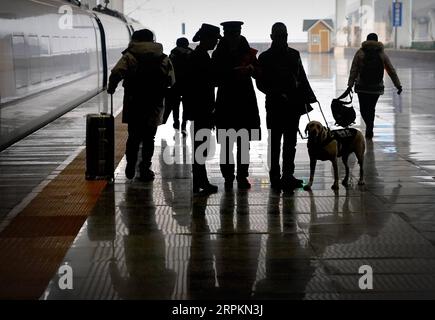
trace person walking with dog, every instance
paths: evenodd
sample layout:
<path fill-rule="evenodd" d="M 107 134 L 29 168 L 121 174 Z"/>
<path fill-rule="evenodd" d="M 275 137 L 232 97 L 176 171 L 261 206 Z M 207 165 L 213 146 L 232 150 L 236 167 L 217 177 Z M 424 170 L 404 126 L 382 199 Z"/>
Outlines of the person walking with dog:
<path fill-rule="evenodd" d="M 271 38 L 272 42 L 271 47 L 259 56 L 260 75 L 257 79 L 257 88 L 266 95 L 266 122 L 269 133 L 268 141 L 269 147 L 268 157 L 270 182 L 273 189 L 282 189 L 286 191 L 291 191 L 302 186 L 303 181 L 294 177 L 297 136 L 300 116 L 313 109 L 308 105 L 317 101 L 316 97 L 309 83 L 298 51 L 289 47 L 287 43 L 288 34 L 285 24 L 278 22 L 272 26 Z M 282 176 L 280 165 L 281 141 L 283 139 L 282 155 L 283 161 Z"/>
<path fill-rule="evenodd" d="M 250 47 L 248 41 L 241 34 L 242 21 L 228 21 L 222 23 L 224 34 L 213 54 L 212 58 L 217 75 L 217 83 L 218 87 L 215 116 L 218 133 L 218 141 L 221 145 L 221 171 L 225 181 L 225 190 L 233 189 L 233 183 L 236 178 L 239 189 L 249 189 L 251 185 L 247 178 L 249 166 L 249 144 L 251 140 L 260 139 L 260 120 L 256 96 L 251 78 L 255 78 L 258 61 L 256 57 L 257 50 Z M 237 176 L 235 177 L 235 166 L 233 158 L 233 149 L 235 143 L 237 147 Z M 235 131 L 237 136 L 234 140 L 227 136 L 220 138 L 220 133 L 225 132 L 230 133 Z"/>
<path fill-rule="evenodd" d="M 142 29 L 134 32 L 127 49 L 122 52 L 123 55 L 111 71 L 107 92 L 113 95 L 119 82 L 123 80 L 124 93 L 122 119 L 123 123 L 128 123 L 128 138 L 126 144 L 126 151 L 127 165 L 125 171 L 126 179 L 134 179 L 136 172 L 136 165 L 140 143 L 142 143 L 142 160 L 139 166 L 140 175 L 139 179 L 143 181 L 150 181 L 154 179 L 154 173 L 151 169 L 151 161 L 154 151 L 154 141 L 157 128 L 163 121 L 164 106 L 163 101 L 167 88 L 175 83 L 175 78 L 171 61 L 163 52 L 162 44 L 154 42 L 154 34 L 149 29 Z"/>
<path fill-rule="evenodd" d="M 192 121 L 191 132 L 193 150 L 192 154 L 193 158 L 192 168 L 193 184 L 193 192 L 207 194 L 218 192 L 218 187 L 210 183 L 207 177 L 205 161 L 207 151 L 211 137 L 211 129 L 214 127 L 213 114 L 215 107 L 215 78 L 211 60 L 208 51 L 214 49 L 218 41 L 221 37 L 219 27 L 208 24 L 203 24 L 197 32 L 192 40 L 200 43 L 190 55 L 188 61 L 188 72 L 189 74 L 183 104 L 186 119 Z M 206 151 L 202 154 L 198 154 L 200 147 L 205 143 L 207 143 Z"/>
<path fill-rule="evenodd" d="M 348 87 L 345 94 L 349 94 L 354 86 L 359 99 L 361 115 L 366 125 L 366 130 L 365 137 L 372 140 L 373 135 L 375 112 L 376 105 L 380 95 L 384 94 L 384 84 L 383 80 L 384 74 L 384 70 L 387 72 L 397 89 L 397 94 L 401 95 L 402 89 L 401 83 L 393 66 L 390 60 L 384 51 L 384 47 L 382 43 L 378 41 L 378 37 L 376 33 L 371 33 L 367 36 L 367 40 L 363 42 L 361 47 L 356 53 L 353 59 L 348 81 Z"/>

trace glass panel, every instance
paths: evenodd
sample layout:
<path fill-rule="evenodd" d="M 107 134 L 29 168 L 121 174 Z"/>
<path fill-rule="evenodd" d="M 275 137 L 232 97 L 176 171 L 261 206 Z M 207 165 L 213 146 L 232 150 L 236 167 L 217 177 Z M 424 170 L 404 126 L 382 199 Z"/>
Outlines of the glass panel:
<path fill-rule="evenodd" d="M 24 35 L 12 35 L 12 42 L 14 58 L 14 65 L 15 79 L 16 89 L 21 88 L 27 86 L 28 80 L 28 76 L 27 72 L 28 66 L 27 49 L 24 38 Z"/>

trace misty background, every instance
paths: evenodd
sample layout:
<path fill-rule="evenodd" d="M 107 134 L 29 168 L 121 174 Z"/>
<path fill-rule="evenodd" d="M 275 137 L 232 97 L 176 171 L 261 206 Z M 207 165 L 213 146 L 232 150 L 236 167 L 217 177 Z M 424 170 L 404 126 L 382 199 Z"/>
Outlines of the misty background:
<path fill-rule="evenodd" d="M 335 8 L 335 0 L 275 0 L 263 1 L 241 0 L 162 0 L 124 0 L 124 13 L 138 20 L 146 27 L 154 31 L 158 42 L 162 43 L 166 52 L 175 46 L 175 42 L 178 37 L 185 36 L 190 41 L 203 22 L 220 26 L 221 21 L 238 20 L 243 21 L 242 34 L 251 42 L 270 42 L 269 36 L 272 24 L 279 21 L 287 25 L 289 36 L 289 42 L 307 42 L 307 33 L 302 31 L 303 19 L 321 19 L 334 18 Z M 182 34 L 182 23 L 185 23 L 185 35 Z"/>

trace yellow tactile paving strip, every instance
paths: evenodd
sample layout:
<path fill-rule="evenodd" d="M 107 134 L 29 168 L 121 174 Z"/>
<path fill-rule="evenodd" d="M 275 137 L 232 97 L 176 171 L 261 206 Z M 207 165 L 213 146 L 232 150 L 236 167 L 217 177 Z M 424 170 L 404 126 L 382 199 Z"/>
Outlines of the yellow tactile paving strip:
<path fill-rule="evenodd" d="M 0 299 L 38 299 L 57 270 L 71 244 L 96 203 L 107 182 L 102 180 L 96 181 L 85 181 L 85 158 L 86 150 L 83 150 L 67 167 L 44 188 L 11 222 L 7 228 L 0 233 Z M 117 165 L 123 157 L 127 135 L 127 127 L 121 123 L 121 116 L 117 116 L 115 123 L 115 164 Z"/>

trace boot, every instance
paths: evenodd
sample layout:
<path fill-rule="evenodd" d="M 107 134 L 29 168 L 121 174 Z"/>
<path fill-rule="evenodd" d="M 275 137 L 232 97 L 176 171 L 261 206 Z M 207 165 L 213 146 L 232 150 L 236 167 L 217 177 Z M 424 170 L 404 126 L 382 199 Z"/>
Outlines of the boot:
<path fill-rule="evenodd" d="M 140 172 L 140 175 L 138 179 L 139 180 L 143 182 L 146 182 L 153 181 L 155 176 L 154 172 L 150 169 L 145 169 Z"/>
<path fill-rule="evenodd" d="M 136 165 L 131 162 L 127 162 L 127 167 L 126 165 L 125 172 L 126 178 L 131 180 L 132 179 L 135 177 L 136 169 Z"/>
<path fill-rule="evenodd" d="M 240 189 L 249 189 L 251 188 L 251 184 L 250 183 L 246 177 L 242 177 L 244 178 L 237 178 L 237 182 L 239 190 Z"/>
<path fill-rule="evenodd" d="M 210 184 L 210 182 L 209 181 L 205 181 L 201 183 L 194 183 L 193 186 L 193 193 L 197 194 L 199 193 L 204 194 L 208 194 L 217 193 L 218 191 L 218 187 L 215 185 Z"/>
<path fill-rule="evenodd" d="M 281 178 L 281 186 L 282 190 L 287 191 L 293 191 L 294 189 L 301 188 L 303 185 L 303 180 L 297 179 L 293 175 L 283 178 Z"/>

